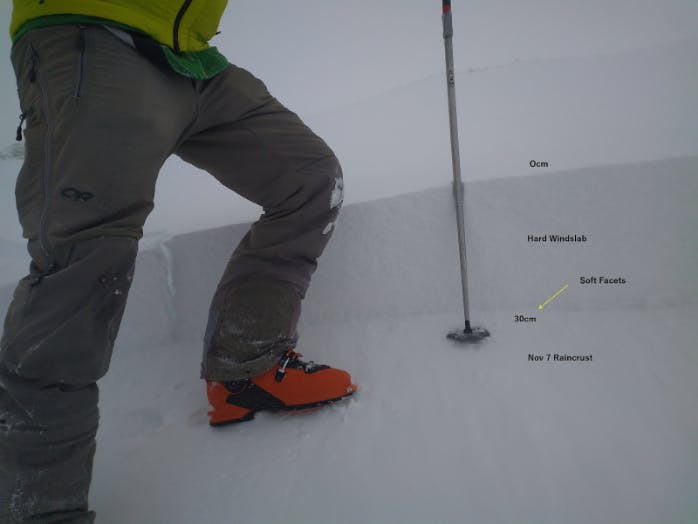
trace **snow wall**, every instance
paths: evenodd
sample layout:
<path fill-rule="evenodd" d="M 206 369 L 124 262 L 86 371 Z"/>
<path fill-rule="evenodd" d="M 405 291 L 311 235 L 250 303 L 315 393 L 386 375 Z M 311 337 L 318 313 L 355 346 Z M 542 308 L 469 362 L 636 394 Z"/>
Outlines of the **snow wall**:
<path fill-rule="evenodd" d="M 698 156 L 637 164 L 626 164 L 531 176 L 480 181 L 466 184 L 466 215 L 472 315 L 475 320 L 495 309 L 519 310 L 522 315 L 534 314 L 540 304 L 567 283 L 570 287 L 555 300 L 554 308 L 567 309 L 645 308 L 698 303 Z M 301 325 L 356 318 L 454 312 L 462 308 L 454 205 L 450 186 L 386 199 L 344 206 L 335 234 L 322 258 L 305 302 Z M 249 223 L 179 235 L 139 254 L 135 277 L 120 337 L 123 341 L 182 339 L 202 339 L 209 301 L 227 258 L 249 227 Z M 4 315 L 15 285 L 0 288 L 0 315 Z M 551 235 L 575 236 L 583 241 L 552 243 Z M 581 284 L 580 277 L 597 278 L 597 283 Z M 547 237 L 547 241 L 529 240 L 529 235 Z M 600 277 L 618 281 L 611 284 L 600 283 Z M 351 177 L 345 182 L 351 191 Z"/>

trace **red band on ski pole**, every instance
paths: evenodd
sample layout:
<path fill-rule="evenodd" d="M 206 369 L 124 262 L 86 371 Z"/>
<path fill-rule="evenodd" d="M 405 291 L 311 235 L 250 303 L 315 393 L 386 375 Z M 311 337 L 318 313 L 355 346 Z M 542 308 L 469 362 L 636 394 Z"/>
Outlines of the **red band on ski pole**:
<path fill-rule="evenodd" d="M 452 12 L 451 11 L 451 4 L 450 0 L 444 0 L 443 3 L 443 12 L 444 14 Z"/>

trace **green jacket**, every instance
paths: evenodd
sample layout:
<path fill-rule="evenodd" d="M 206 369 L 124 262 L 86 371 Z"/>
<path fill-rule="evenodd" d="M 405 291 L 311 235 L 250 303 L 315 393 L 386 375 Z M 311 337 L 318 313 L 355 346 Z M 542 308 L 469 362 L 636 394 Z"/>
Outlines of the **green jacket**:
<path fill-rule="evenodd" d="M 228 0 L 13 0 L 13 10 L 10 31 L 12 37 L 29 20 L 50 15 L 65 14 L 83 15 L 111 20 L 142 31 L 176 51 L 191 52 L 203 50 L 209 47 L 208 42 L 217 31 L 220 20 Z"/>

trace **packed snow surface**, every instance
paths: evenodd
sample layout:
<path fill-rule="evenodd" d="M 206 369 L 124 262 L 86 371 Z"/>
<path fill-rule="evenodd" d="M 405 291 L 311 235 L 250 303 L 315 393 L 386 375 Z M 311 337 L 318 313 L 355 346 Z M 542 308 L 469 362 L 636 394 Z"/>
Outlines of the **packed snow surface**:
<path fill-rule="evenodd" d="M 407 316 L 339 321 L 304 327 L 302 349 L 307 355 L 351 370 L 361 389 L 352 400 L 313 413 L 292 415 L 261 414 L 246 424 L 214 429 L 207 427 L 203 386 L 197 376 L 199 352 L 194 342 L 120 347 L 102 390 L 103 412 L 92 499 L 102 523 L 337 523 L 580 523 L 693 524 L 698 511 L 695 495 L 698 489 L 696 350 L 698 307 L 649 310 L 549 311 L 536 326 L 517 327 L 511 320 L 516 310 L 483 314 L 481 318 L 494 335 L 479 348 L 465 348 L 445 340 L 445 331 L 460 324 L 457 314 Z M 528 362 L 528 354 L 594 355 L 591 363 Z"/>

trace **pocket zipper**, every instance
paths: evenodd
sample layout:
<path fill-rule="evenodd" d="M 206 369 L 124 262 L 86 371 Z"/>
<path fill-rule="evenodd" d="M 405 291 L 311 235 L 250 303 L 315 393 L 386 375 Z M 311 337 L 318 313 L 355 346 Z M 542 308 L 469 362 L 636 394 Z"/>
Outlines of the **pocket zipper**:
<path fill-rule="evenodd" d="M 48 237 L 48 216 L 52 193 L 51 188 L 52 154 L 51 142 L 54 128 L 48 94 L 47 80 L 41 73 L 39 56 L 34 48 L 30 45 L 32 56 L 32 70 L 40 91 L 43 116 L 46 126 L 44 141 L 44 152 L 42 181 L 44 195 L 39 224 L 39 241 L 41 250 L 45 257 L 47 270 L 38 277 L 31 285 L 36 285 L 46 276 L 56 271 L 57 267 Z"/>
<path fill-rule="evenodd" d="M 85 66 L 86 32 L 86 26 L 80 25 L 80 32 L 78 37 L 77 46 L 79 51 L 78 64 L 78 73 L 74 96 L 75 99 L 81 99 L 83 88 L 83 81 Z"/>
<path fill-rule="evenodd" d="M 37 55 L 34 49 L 32 47 L 31 62 L 31 67 L 29 75 L 29 79 L 30 83 L 35 83 L 37 79 L 37 73 L 36 69 L 37 63 Z"/>
<path fill-rule="evenodd" d="M 20 120 L 20 122 L 17 128 L 16 135 L 16 140 L 18 141 L 22 141 L 23 137 L 22 132 L 22 126 L 29 112 L 28 109 L 27 111 L 23 111 L 19 116 Z"/>

